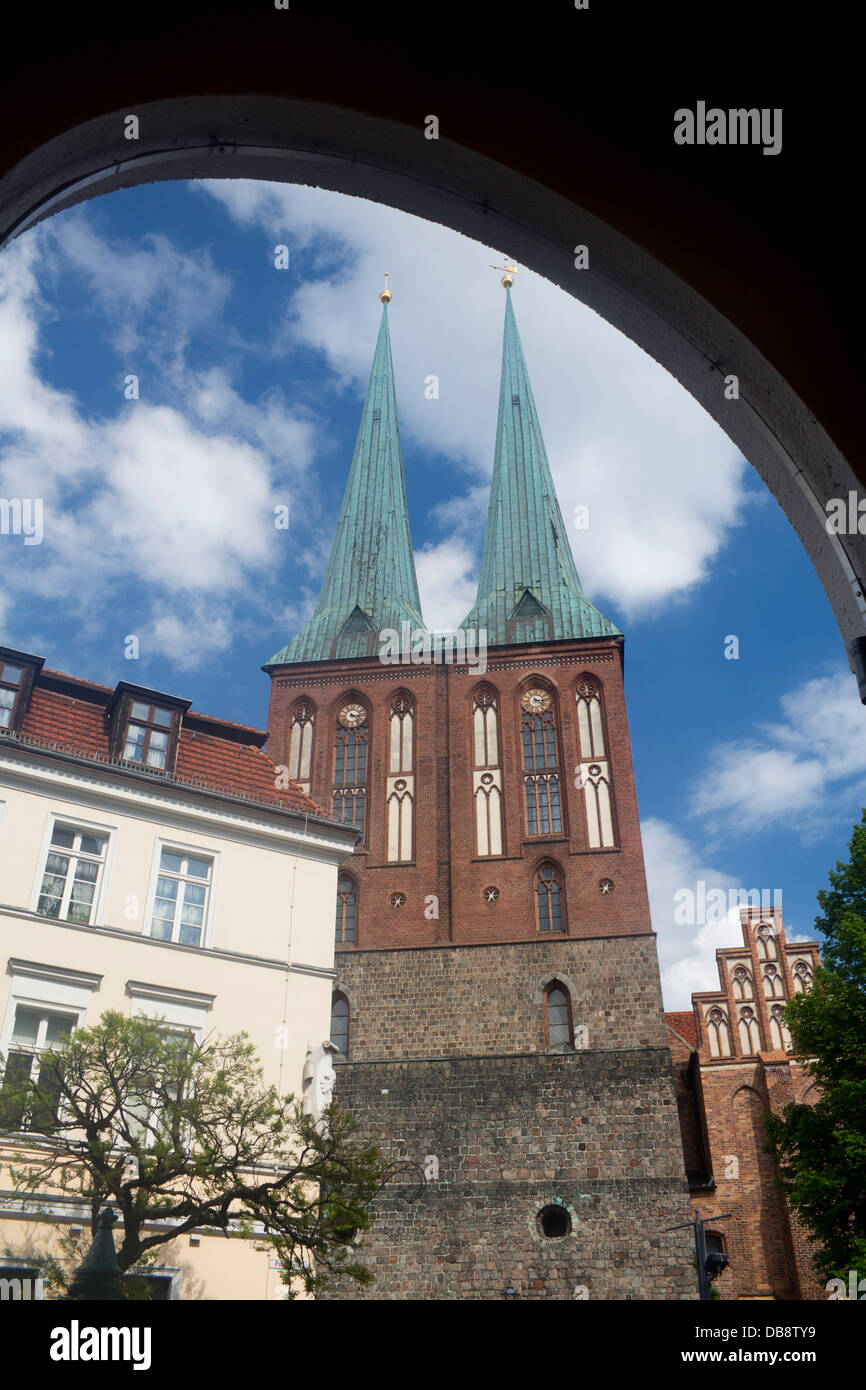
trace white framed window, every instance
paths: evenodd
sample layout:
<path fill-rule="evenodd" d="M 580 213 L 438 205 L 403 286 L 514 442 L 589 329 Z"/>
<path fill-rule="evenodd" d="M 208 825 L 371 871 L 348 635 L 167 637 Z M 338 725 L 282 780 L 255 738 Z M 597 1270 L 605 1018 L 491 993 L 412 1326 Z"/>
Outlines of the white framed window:
<path fill-rule="evenodd" d="M 16 703 L 19 697 L 24 679 L 24 668 L 7 662 L 0 661 L 0 730 L 6 730 L 12 726 Z"/>
<path fill-rule="evenodd" d="M 217 872 L 218 856 L 214 853 L 160 839 L 157 843 L 155 871 L 147 915 L 147 934 L 155 939 L 193 947 L 208 946 L 212 935 L 211 924 Z"/>
<path fill-rule="evenodd" d="M 4 1114 L 5 1127 L 14 1131 L 28 1130 L 40 1133 L 51 1133 L 57 1125 L 60 1096 L 57 1081 L 48 1074 L 43 1075 L 39 1057 L 44 1050 L 57 1044 L 77 1027 L 78 1015 L 16 1004 L 9 1047 L 5 1055 L 3 1090 L 8 1094 L 20 1082 L 28 1079 L 41 1085 L 43 1093 L 38 1104 L 20 1102 L 14 1109 L 14 1114 Z"/>
<path fill-rule="evenodd" d="M 110 828 L 81 822 L 58 813 L 50 813 L 31 910 L 40 915 L 81 925 L 101 924 L 101 912 L 107 865 L 112 836 Z"/>
<path fill-rule="evenodd" d="M 85 1023 L 92 993 L 99 987 L 101 976 L 31 962 L 11 960 L 9 964 L 13 980 L 0 1039 L 0 1052 L 4 1060 L 3 1086 L 10 1089 L 24 1078 L 40 1082 L 39 1056 L 44 1050 L 59 1044 L 64 1035 L 69 1035 Z M 32 1108 L 12 1116 L 12 1128 L 49 1133 L 57 1123 L 59 1095 L 52 1104 L 49 1079 L 43 1076 L 41 1083 L 46 1090 L 45 1104 L 37 1111 Z"/>
<path fill-rule="evenodd" d="M 163 1020 L 167 1031 L 189 1033 L 200 1042 L 207 1022 L 207 1015 L 213 1004 L 216 996 L 138 981 L 127 981 L 126 991 L 130 998 L 130 1015 L 148 1018 L 159 1018 Z"/>
<path fill-rule="evenodd" d="M 125 989 L 130 998 L 130 1016 L 159 1020 L 159 1031 L 166 1038 L 190 1039 L 197 1044 L 201 1042 L 207 1023 L 207 1016 L 215 1000 L 215 996 L 177 989 L 172 987 L 129 980 Z M 127 1106 L 126 1118 L 132 1135 L 141 1143 L 157 1138 L 161 1132 L 165 1108 L 164 1099 L 156 1089 L 148 1090 Z"/>
<path fill-rule="evenodd" d="M 122 754 L 125 760 L 138 762 L 148 767 L 166 770 L 171 738 L 174 727 L 174 711 L 146 702 L 132 701 Z"/>

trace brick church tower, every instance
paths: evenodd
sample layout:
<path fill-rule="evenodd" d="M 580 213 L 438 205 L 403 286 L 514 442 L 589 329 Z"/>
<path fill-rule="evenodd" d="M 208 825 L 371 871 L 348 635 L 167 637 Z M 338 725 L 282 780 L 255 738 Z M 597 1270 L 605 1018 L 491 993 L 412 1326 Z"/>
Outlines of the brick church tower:
<path fill-rule="evenodd" d="M 337 1100 L 362 1118 L 365 1135 L 387 1155 L 426 1166 L 424 1194 L 409 1202 L 410 1185 L 389 1184 L 361 1250 L 375 1277 L 370 1290 L 338 1289 L 336 1297 L 501 1298 L 508 1287 L 524 1298 L 696 1297 L 690 1233 L 663 1230 L 691 1218 L 646 886 L 623 685 L 623 636 L 582 592 L 552 479 L 511 302 L 512 275 L 505 273 L 505 330 L 494 466 L 477 601 L 445 652 L 423 625 L 411 546 L 388 330 L 387 290 L 362 418 L 330 561 L 313 618 L 264 668 L 272 678 L 267 753 L 321 805 L 359 830 L 359 843 L 340 874 L 336 907 L 337 964 L 332 1039 L 340 1049 Z"/>

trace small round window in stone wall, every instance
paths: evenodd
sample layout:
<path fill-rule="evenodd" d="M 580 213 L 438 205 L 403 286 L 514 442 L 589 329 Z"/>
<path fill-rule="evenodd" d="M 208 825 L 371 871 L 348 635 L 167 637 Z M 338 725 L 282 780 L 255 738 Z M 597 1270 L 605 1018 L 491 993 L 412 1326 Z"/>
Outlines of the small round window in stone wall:
<path fill-rule="evenodd" d="M 406 904 L 406 894 L 399 892 L 395 892 L 390 895 L 389 901 L 392 908 L 400 908 Z"/>
<path fill-rule="evenodd" d="M 572 1222 L 570 1213 L 564 1205 L 556 1204 L 551 1204 L 542 1207 L 539 1211 L 536 1218 L 536 1226 L 539 1234 L 549 1239 L 556 1239 L 568 1236 L 572 1229 Z"/>
<path fill-rule="evenodd" d="M 609 878 L 602 878 L 598 883 L 598 891 L 603 895 L 610 895 L 614 890 L 615 885 L 613 880 Z"/>
<path fill-rule="evenodd" d="M 483 891 L 484 900 L 489 904 L 493 904 L 497 903 L 500 897 L 500 890 L 494 886 L 488 886 Z"/>

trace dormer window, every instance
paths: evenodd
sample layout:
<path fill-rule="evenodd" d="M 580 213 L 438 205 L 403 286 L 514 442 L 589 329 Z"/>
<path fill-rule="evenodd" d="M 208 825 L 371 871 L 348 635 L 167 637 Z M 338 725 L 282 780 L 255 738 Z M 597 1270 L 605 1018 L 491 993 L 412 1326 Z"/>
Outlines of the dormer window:
<path fill-rule="evenodd" d="M 34 681 L 43 667 L 43 659 L 13 649 L 0 646 L 0 734 L 6 733 L 13 734 L 20 732 L 22 721 L 27 712 Z"/>
<path fill-rule="evenodd" d="M 120 682 L 106 710 L 110 733 L 109 745 L 111 757 L 156 773 L 174 774 L 182 721 L 190 706 L 190 702 L 156 690 Z"/>
<path fill-rule="evenodd" d="M 23 668 L 9 663 L 0 663 L 0 729 L 8 729 L 12 724 L 17 699 L 20 693 L 24 674 Z"/>
<path fill-rule="evenodd" d="M 166 770 L 175 713 L 169 709 L 139 701 L 132 701 L 122 757 L 126 760 L 140 763 L 147 767 L 162 770 Z"/>

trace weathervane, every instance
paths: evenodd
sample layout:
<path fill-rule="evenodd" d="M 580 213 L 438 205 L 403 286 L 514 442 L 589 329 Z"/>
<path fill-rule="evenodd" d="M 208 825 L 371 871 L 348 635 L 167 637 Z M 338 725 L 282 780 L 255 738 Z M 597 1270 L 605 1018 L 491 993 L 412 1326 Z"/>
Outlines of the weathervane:
<path fill-rule="evenodd" d="M 502 278 L 501 283 L 504 288 L 508 289 L 512 287 L 514 283 L 514 276 L 517 272 L 517 265 L 509 263 L 506 256 L 504 266 L 491 266 L 491 268 L 505 272 Z"/>
<path fill-rule="evenodd" d="M 387 272 L 385 272 L 385 288 L 380 294 L 379 298 L 382 303 L 386 304 L 390 302 L 392 297 L 391 293 L 388 288 L 388 280 L 389 276 Z"/>

